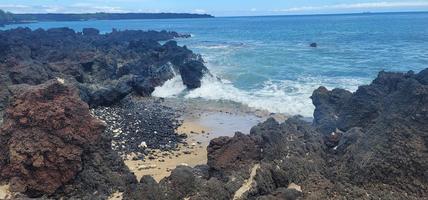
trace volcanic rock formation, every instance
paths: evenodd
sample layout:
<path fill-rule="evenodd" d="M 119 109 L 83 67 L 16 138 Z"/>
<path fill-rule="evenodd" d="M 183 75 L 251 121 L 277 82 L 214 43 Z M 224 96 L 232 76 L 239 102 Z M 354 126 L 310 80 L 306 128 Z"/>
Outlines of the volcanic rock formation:
<path fill-rule="evenodd" d="M 104 129 L 102 122 L 95 119 L 89 113 L 87 104 L 81 101 L 76 91 L 55 80 L 42 85 L 34 86 L 24 86 L 17 88 L 16 95 L 13 101 L 6 111 L 5 120 L 1 129 L 2 153 L 1 163 L 2 177 L 9 177 L 13 191 L 34 193 L 41 192 L 50 194 L 56 191 L 60 186 L 74 178 L 82 168 L 82 155 L 89 146 L 98 142 Z"/>
<path fill-rule="evenodd" d="M 91 106 L 110 105 L 115 103 L 132 92 L 147 96 L 151 94 L 155 87 L 159 86 L 176 75 L 181 75 L 184 84 L 190 89 L 201 86 L 201 77 L 208 72 L 201 57 L 184 47 L 179 47 L 175 41 L 169 41 L 162 45 L 158 42 L 181 37 L 189 37 L 189 35 L 181 35 L 175 32 L 137 31 L 115 31 L 100 35 L 98 30 L 90 28 L 84 29 L 82 33 L 66 28 L 56 28 L 47 30 L 39 29 L 33 31 L 27 28 L 19 28 L 0 32 L 0 110 L 7 105 L 9 95 L 8 91 L 10 86 L 16 84 L 25 84 L 36 85 L 56 77 L 60 77 L 72 83 L 79 88 L 81 98 Z"/>
<path fill-rule="evenodd" d="M 97 166 L 96 171 L 107 173 L 100 176 L 85 169 L 91 169 L 94 162 L 103 163 L 109 153 L 104 153 L 111 151 L 110 142 L 102 148 L 97 148 L 106 143 L 103 138 L 104 124 L 90 115 L 89 108 L 87 104 L 80 100 L 77 90 L 65 84 L 63 79 L 48 81 L 44 84 L 35 86 L 23 85 L 17 85 L 11 90 L 15 95 L 5 113 L 4 122 L 0 130 L 0 150 L 1 154 L 0 161 L 1 178 L 9 180 L 12 191 L 25 193 L 30 196 L 38 196 L 44 194 L 52 195 L 60 188 L 70 183 L 77 177 L 81 179 L 85 177 L 85 173 L 91 173 L 87 180 L 91 180 L 94 186 L 96 182 L 100 182 L 102 177 L 114 177 L 108 168 L 115 166 Z M 122 171 L 127 169 L 122 163 Z M 82 184 L 86 180 L 81 180 L 77 184 Z M 110 180 L 106 183 L 114 182 Z"/>

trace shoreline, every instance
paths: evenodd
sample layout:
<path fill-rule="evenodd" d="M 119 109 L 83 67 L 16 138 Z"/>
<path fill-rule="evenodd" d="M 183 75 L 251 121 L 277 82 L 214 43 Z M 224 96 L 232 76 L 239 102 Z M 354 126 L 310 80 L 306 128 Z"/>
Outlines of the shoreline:
<path fill-rule="evenodd" d="M 134 160 L 132 155 L 127 156 L 124 161 L 130 170 L 136 175 L 138 180 L 147 175 L 152 176 L 158 182 L 169 175 L 172 170 L 181 165 L 193 167 L 207 164 L 207 147 L 212 139 L 224 136 L 233 137 L 237 131 L 245 134 L 249 134 L 252 127 L 262 122 L 268 118 L 273 117 L 280 121 L 284 121 L 287 117 L 280 114 L 273 115 L 268 112 L 254 109 L 234 103 L 195 99 L 162 98 L 152 97 L 139 97 L 134 100 L 144 102 L 151 101 L 160 102 L 159 106 L 178 111 L 180 117 L 176 119 L 182 123 L 176 128 L 176 133 L 180 135 L 184 134 L 188 137 L 179 145 L 176 150 L 152 150 L 145 160 Z"/>

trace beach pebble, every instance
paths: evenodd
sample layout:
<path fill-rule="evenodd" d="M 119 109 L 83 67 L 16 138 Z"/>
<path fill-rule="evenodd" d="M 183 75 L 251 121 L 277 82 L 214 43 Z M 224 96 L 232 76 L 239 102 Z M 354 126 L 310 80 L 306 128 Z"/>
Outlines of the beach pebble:
<path fill-rule="evenodd" d="M 140 143 L 142 144 L 139 145 L 140 148 L 147 148 L 148 147 L 146 142 L 144 141 Z"/>
<path fill-rule="evenodd" d="M 142 165 L 138 166 L 138 168 L 136 169 L 140 170 L 144 170 L 153 169 L 157 167 L 157 165 L 153 165 L 155 164 L 151 165 Z"/>
<path fill-rule="evenodd" d="M 302 192 L 301 186 L 298 185 L 294 183 L 290 183 L 288 187 L 288 189 L 294 189 L 300 192 Z"/>
<path fill-rule="evenodd" d="M 180 135 L 176 133 L 176 129 L 182 124 L 177 119 L 180 115 L 173 109 L 154 102 L 155 100 L 150 98 L 144 99 L 130 97 L 113 106 L 105 107 L 99 107 L 91 109 L 91 113 L 98 118 L 106 123 L 106 133 L 112 135 L 112 149 L 116 151 L 122 157 L 131 154 L 137 154 L 139 158 L 150 155 L 151 152 L 146 149 L 158 149 L 164 151 L 175 150 L 179 144 L 183 142 L 187 135 Z"/>

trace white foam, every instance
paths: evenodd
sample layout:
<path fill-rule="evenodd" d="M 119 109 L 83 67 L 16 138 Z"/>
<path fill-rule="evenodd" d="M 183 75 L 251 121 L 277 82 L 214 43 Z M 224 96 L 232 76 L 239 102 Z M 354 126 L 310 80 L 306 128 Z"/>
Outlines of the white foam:
<path fill-rule="evenodd" d="M 203 78 L 201 87 L 191 91 L 184 97 L 189 98 L 203 98 L 213 100 L 228 100 L 244 104 L 254 108 L 267 110 L 271 112 L 291 114 L 291 115 L 298 114 L 306 116 L 311 116 L 314 108 L 307 97 L 289 95 L 275 85 L 268 85 L 260 90 L 248 91 L 239 90 L 231 84 L 222 82 L 208 76 Z"/>
<path fill-rule="evenodd" d="M 209 46 L 202 46 L 199 48 L 210 49 L 225 49 L 232 48 L 228 45 L 211 45 Z"/>
<path fill-rule="evenodd" d="M 165 82 L 162 86 L 156 87 L 152 95 L 153 96 L 166 98 L 167 97 L 173 97 L 177 96 L 183 92 L 186 88 L 186 87 L 183 83 L 182 79 L 180 75 L 175 75 L 173 78 Z"/>
<path fill-rule="evenodd" d="M 262 109 L 277 113 L 282 113 L 290 115 L 301 115 L 305 117 L 312 117 L 313 115 L 314 107 L 310 98 L 313 91 L 321 85 L 329 86 L 329 81 L 335 82 L 333 83 L 348 81 L 348 83 L 351 87 L 345 88 L 351 90 L 355 90 L 357 85 L 361 83 L 361 81 L 354 81 L 349 84 L 349 80 L 330 80 L 324 77 L 316 78 L 312 77 L 311 80 L 303 80 L 291 81 L 287 80 L 274 83 L 270 81 L 265 82 L 263 88 L 250 91 L 241 90 L 235 87 L 229 81 L 220 81 L 213 77 L 207 76 L 203 78 L 201 87 L 191 91 L 184 98 L 202 98 L 212 100 L 228 100 L 244 104 L 257 109 Z"/>
<path fill-rule="evenodd" d="M 360 85 L 369 81 L 361 79 L 336 78 L 320 76 L 321 77 L 302 77 L 295 80 L 269 81 L 264 82 L 261 88 L 250 90 L 242 90 L 235 87 L 232 82 L 225 79 L 220 80 L 213 76 L 208 75 L 203 77 L 201 87 L 193 90 L 188 91 L 182 81 L 182 77 L 178 74 L 166 82 L 161 86 L 156 88 L 152 95 L 158 97 L 175 97 L 194 98 L 202 98 L 210 100 L 226 100 L 244 104 L 253 108 L 266 110 L 275 113 L 281 113 L 289 115 L 301 115 L 305 117 L 313 117 L 314 107 L 310 98 L 312 92 L 320 86 L 324 86 L 331 89 L 340 86 L 351 91 L 355 91 Z"/>

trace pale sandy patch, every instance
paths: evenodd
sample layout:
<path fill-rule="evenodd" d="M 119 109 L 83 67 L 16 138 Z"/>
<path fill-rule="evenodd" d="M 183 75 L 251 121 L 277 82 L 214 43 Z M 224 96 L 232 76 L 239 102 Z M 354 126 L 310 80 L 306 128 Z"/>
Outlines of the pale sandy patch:
<path fill-rule="evenodd" d="M 251 171 L 250 176 L 247 180 L 245 180 L 243 184 L 235 193 L 233 200 L 237 200 L 241 199 L 244 194 L 252 188 L 254 181 L 254 177 L 256 176 L 257 172 L 257 171 L 260 167 L 260 164 L 256 164 L 252 167 Z"/>
<path fill-rule="evenodd" d="M 0 185 L 0 199 L 11 199 L 12 197 L 11 192 L 9 190 L 9 185 Z"/>
<path fill-rule="evenodd" d="M 298 185 L 294 183 L 290 183 L 288 187 L 288 189 L 293 189 L 297 191 L 302 192 L 301 186 Z"/>
<path fill-rule="evenodd" d="M 157 158 L 152 160 L 146 159 L 145 161 L 128 159 L 124 161 L 128 167 L 136 176 L 138 180 L 145 175 L 149 175 L 153 176 L 155 180 L 159 182 L 162 179 L 170 175 L 171 171 L 180 165 L 195 167 L 195 166 L 207 163 L 207 153 L 206 149 L 208 144 L 208 133 L 209 129 L 202 126 L 196 123 L 185 121 L 182 126 L 178 127 L 177 133 L 185 133 L 189 136 L 186 140 L 189 146 L 179 145 L 180 150 L 167 152 L 158 150 L 152 155 Z"/>
<path fill-rule="evenodd" d="M 109 200 L 122 200 L 123 198 L 123 193 L 119 192 L 116 192 L 112 194 L 108 199 Z"/>

